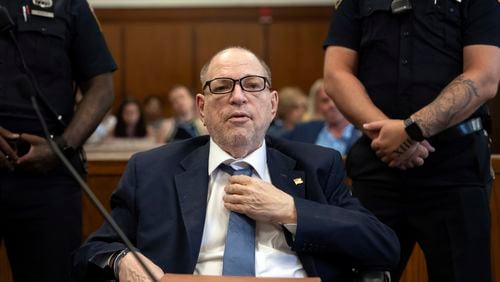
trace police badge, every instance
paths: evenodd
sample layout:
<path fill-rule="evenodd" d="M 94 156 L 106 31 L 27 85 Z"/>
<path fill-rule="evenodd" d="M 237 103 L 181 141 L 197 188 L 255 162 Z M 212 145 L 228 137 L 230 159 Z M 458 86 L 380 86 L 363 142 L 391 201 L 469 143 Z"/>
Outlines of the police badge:
<path fill-rule="evenodd" d="M 51 0 L 32 0 L 32 2 L 33 4 L 42 8 L 49 8 L 53 6 L 53 1 Z"/>

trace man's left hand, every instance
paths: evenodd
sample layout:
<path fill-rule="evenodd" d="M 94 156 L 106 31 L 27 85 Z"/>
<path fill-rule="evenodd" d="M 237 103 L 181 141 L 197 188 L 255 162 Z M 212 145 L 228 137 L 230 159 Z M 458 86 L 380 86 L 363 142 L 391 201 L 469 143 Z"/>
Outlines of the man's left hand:
<path fill-rule="evenodd" d="M 57 163 L 57 158 L 50 148 L 47 140 L 39 136 L 25 133 L 22 133 L 19 138 L 22 141 L 28 142 L 31 146 L 28 152 L 23 156 L 18 159 L 16 165 L 23 170 L 28 171 L 34 173 L 45 173 L 54 167 Z"/>
<path fill-rule="evenodd" d="M 296 223 L 297 218 L 294 200 L 291 196 L 277 188 L 271 184 L 260 179 L 241 175 L 229 177 L 229 183 L 225 188 L 226 194 L 223 199 L 225 208 L 232 211 L 244 214 L 257 221 L 286 224 L 291 223 Z"/>
<path fill-rule="evenodd" d="M 405 142 L 408 138 L 407 134 L 406 134 L 403 120 L 394 120 L 382 120 L 364 124 L 363 127 L 365 130 L 374 131 L 379 131 L 378 136 L 372 140 L 371 147 L 376 153 L 379 158 L 389 157 L 393 152 L 397 151 L 401 144 Z"/>

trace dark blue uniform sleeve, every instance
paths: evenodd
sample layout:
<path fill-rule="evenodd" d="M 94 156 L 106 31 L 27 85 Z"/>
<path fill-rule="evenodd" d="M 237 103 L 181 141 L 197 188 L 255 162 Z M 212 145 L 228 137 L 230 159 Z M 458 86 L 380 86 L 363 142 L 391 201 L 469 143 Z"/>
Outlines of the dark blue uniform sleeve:
<path fill-rule="evenodd" d="M 84 81 L 103 73 L 113 72 L 117 68 L 108 48 L 96 19 L 91 9 L 86 1 L 76 1 L 72 6 L 73 27 L 72 30 L 71 54 L 70 54 L 73 65 L 73 69 L 76 81 Z"/>
<path fill-rule="evenodd" d="M 361 23 L 358 8 L 358 4 L 356 0 L 343 0 L 343 1 L 337 10 L 333 14 L 330 23 L 329 32 L 327 38 L 324 43 L 323 47 L 326 48 L 331 45 L 335 45 L 344 47 L 359 51 L 361 32 Z"/>
<path fill-rule="evenodd" d="M 468 1 L 466 9 L 464 9 L 463 16 L 464 20 L 462 28 L 464 46 L 475 44 L 479 44 L 494 45 L 500 48 L 500 3 L 496 0 L 486 0 L 482 1 Z"/>

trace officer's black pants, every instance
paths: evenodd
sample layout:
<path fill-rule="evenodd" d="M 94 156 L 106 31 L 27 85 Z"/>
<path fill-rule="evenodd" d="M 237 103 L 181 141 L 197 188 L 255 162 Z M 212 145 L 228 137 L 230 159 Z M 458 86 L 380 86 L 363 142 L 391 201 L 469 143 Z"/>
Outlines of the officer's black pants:
<path fill-rule="evenodd" d="M 61 166 L 45 175 L 32 175 L 20 172 L 0 172 L 0 239 L 4 241 L 15 282 L 32 281 L 57 281 L 66 282 L 70 281 L 71 254 L 81 243 L 81 192 L 75 181 Z"/>
<path fill-rule="evenodd" d="M 455 281 L 491 281 L 490 250 L 490 225 L 489 204 L 486 185 L 463 181 L 453 184 L 437 181 L 426 181 L 430 179 L 439 179 L 432 171 L 438 174 L 447 170 L 439 166 L 440 162 L 436 162 L 428 171 L 422 170 L 421 176 L 382 167 L 381 162 L 374 164 L 376 158 L 369 147 L 369 140 L 362 140 L 352 148 L 347 164 L 348 170 L 353 176 L 353 195 L 359 198 L 365 207 L 372 211 L 379 219 L 395 230 L 401 243 L 401 257 L 399 267 L 392 272 L 393 280 L 398 282 L 417 241 L 425 254 L 430 282 Z M 470 163 L 466 166 L 472 169 L 480 162 L 470 162 L 467 158 L 474 158 L 471 152 L 470 156 L 457 157 Z M 457 170 L 453 177 L 459 179 L 466 174 Z"/>

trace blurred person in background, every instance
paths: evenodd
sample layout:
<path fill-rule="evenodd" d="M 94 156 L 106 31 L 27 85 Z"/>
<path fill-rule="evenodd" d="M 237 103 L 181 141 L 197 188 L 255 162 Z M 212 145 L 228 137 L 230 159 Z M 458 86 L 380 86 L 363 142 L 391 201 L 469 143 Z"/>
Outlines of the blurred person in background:
<path fill-rule="evenodd" d="M 310 107 L 319 115 L 319 119 L 299 124 L 290 132 L 283 136 L 288 139 L 302 142 L 311 143 L 325 147 L 332 148 L 340 152 L 344 158 L 348 151 L 361 135 L 361 132 L 356 129 L 343 115 L 338 109 L 332 99 L 326 94 L 322 78 L 315 82 L 311 88 L 310 97 L 310 101 L 313 101 Z"/>
<path fill-rule="evenodd" d="M 115 127 L 117 122 L 117 118 L 113 114 L 111 108 L 106 114 L 102 121 L 97 127 L 93 133 L 87 140 L 86 144 L 94 144 L 98 143 L 102 141 L 111 135 Z"/>
<path fill-rule="evenodd" d="M 164 122 L 160 130 L 160 134 L 158 137 L 158 142 L 167 142 L 189 138 L 207 134 L 206 128 L 200 120 L 196 111 L 194 97 L 191 92 L 186 86 L 180 85 L 175 85 L 170 91 L 168 95 L 168 100 L 172 108 L 174 115 L 168 122 Z"/>
<path fill-rule="evenodd" d="M 152 129 L 156 140 L 160 143 L 162 137 L 169 132 L 162 132 L 167 129 L 171 130 L 172 123 L 171 119 L 165 117 L 164 113 L 165 107 L 164 101 L 161 96 L 155 95 L 150 95 L 145 98 L 143 102 L 143 106 L 144 118 L 147 126 L 148 126 Z M 166 123 L 171 126 L 165 125 Z"/>
<path fill-rule="evenodd" d="M 317 99 L 317 95 L 321 88 L 323 88 L 323 79 L 317 79 L 312 85 L 310 88 L 308 98 L 308 106 L 306 114 L 304 116 L 304 121 L 317 120 L 323 120 L 323 115 L 320 113 L 316 99 Z"/>
<path fill-rule="evenodd" d="M 150 127 L 146 125 L 140 103 L 136 99 L 132 98 L 126 98 L 120 105 L 118 111 L 116 115 L 117 121 L 116 125 L 113 131 L 113 137 L 120 138 L 153 138 L 153 131 Z"/>
<path fill-rule="evenodd" d="M 307 97 L 301 89 L 297 87 L 284 87 L 279 92 L 279 100 L 280 102 L 278 106 L 277 117 L 273 121 L 271 125 L 268 130 L 267 134 L 276 137 L 281 137 L 288 132 L 294 129 L 295 126 L 302 121 L 307 109 Z"/>

